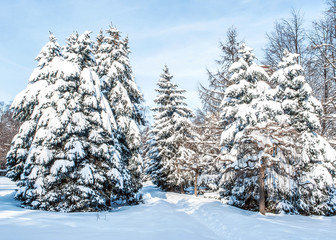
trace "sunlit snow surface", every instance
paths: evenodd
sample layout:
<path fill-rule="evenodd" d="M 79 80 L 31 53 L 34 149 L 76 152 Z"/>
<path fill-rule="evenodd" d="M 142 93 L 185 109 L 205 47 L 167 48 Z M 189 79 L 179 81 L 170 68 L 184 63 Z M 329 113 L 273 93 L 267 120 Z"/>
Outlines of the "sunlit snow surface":
<path fill-rule="evenodd" d="M 92 213 L 62 213 L 31 210 L 20 208 L 19 203 L 13 199 L 15 185 L 5 177 L 0 177 L 0 240 L 21 239 L 29 240 L 33 239 L 64 240 L 69 239 L 73 240 L 80 239 L 111 239 L 115 240 L 132 239 L 185 240 L 190 239 L 194 240 L 219 239 L 306 239 L 335 239 L 336 233 L 336 217 L 311 217 L 269 214 L 264 217 L 258 213 L 241 210 L 221 203 L 217 201 L 198 197 L 162 192 L 152 185 L 147 184 L 143 189 L 145 204 L 120 208 L 110 212 Z"/>

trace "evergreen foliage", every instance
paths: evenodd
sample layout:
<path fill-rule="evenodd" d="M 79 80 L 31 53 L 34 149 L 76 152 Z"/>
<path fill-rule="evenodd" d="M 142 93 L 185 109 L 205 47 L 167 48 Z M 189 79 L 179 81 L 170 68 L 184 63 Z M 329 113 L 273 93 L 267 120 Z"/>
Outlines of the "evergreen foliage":
<path fill-rule="evenodd" d="M 266 92 L 271 89 L 267 83 L 269 80 L 268 76 L 264 70 L 252 61 L 256 58 L 252 53 L 252 49 L 245 46 L 243 43 L 240 52 L 240 57 L 238 61 L 232 64 L 229 70 L 232 74 L 230 81 L 230 86 L 225 91 L 224 98 L 222 102 L 222 119 L 225 129 L 222 133 L 221 140 L 221 144 L 223 145 L 225 153 L 231 153 L 234 157 L 236 154 L 236 150 L 237 146 L 235 140 L 236 135 L 249 125 L 255 125 L 262 121 L 267 120 L 266 111 L 260 111 L 267 107 L 267 97 Z"/>
<path fill-rule="evenodd" d="M 302 161 L 299 171 L 299 185 L 300 199 L 298 205 L 298 210 L 306 214 L 330 215 L 335 213 L 335 209 L 336 204 L 333 200 L 334 193 L 336 158 L 336 152 L 323 137 L 319 135 L 320 125 L 319 117 L 322 112 L 322 108 L 321 104 L 316 98 L 312 96 L 312 89 L 305 80 L 303 68 L 297 62 L 298 55 L 285 51 L 283 59 L 279 64 L 279 70 L 273 74 L 272 81 L 278 85 L 275 96 L 277 101 L 281 104 L 283 110 L 289 124 L 297 130 L 300 134 L 298 140 L 302 150 L 301 161 Z"/>
<path fill-rule="evenodd" d="M 104 118 L 111 110 L 106 107 L 98 76 L 93 69 L 95 62 L 92 52 L 92 43 L 89 32 L 85 32 L 83 35 L 73 34 L 68 38 L 67 45 L 64 49 L 64 60 L 60 52 L 60 48 L 52 35 L 50 41 L 42 50 L 37 58 L 39 62 L 30 79 L 27 89 L 17 96 L 13 103 L 13 107 L 17 118 L 24 122 L 18 135 L 14 138 L 12 146 L 7 158 L 9 170 L 8 175 L 12 180 L 19 180 L 18 184 L 19 188 L 16 197 L 29 207 L 54 211 L 94 211 L 105 210 L 114 204 L 132 203 L 136 201 L 136 191 L 133 186 L 132 177 L 121 158 L 118 143 L 114 129 L 109 132 L 113 126 L 106 123 Z"/>
<path fill-rule="evenodd" d="M 265 202 L 264 207 L 268 211 L 279 211 L 296 212 L 293 203 L 297 198 L 294 184 L 289 186 L 294 180 L 294 169 L 297 163 L 297 147 L 295 143 L 295 129 L 287 128 L 283 119 L 281 105 L 273 100 L 272 90 L 267 83 L 269 79 L 264 70 L 253 62 L 255 57 L 252 53 L 252 49 L 248 48 L 243 44 L 240 52 L 241 58 L 229 68 L 232 74 L 230 81 L 231 85 L 226 90 L 222 104 L 223 108 L 223 120 L 226 126 L 222 134 L 221 141 L 223 147 L 222 158 L 224 162 L 221 181 L 221 195 L 228 203 L 242 208 L 254 210 L 260 209 L 260 202 Z"/>
<path fill-rule="evenodd" d="M 326 91 L 324 105 L 313 96 L 313 91 L 304 76 L 305 72 L 299 63 L 299 55 L 284 51 L 283 56 L 271 78 L 255 61 L 253 50 L 237 40 L 236 29 L 230 29 L 227 34 L 227 41 L 220 44 L 223 51 L 217 73 L 209 72 L 209 88 L 201 86 L 200 96 L 204 106 L 195 118 L 185 102 L 184 91 L 171 81 L 173 77 L 165 66 L 157 84 L 153 126 L 141 129 L 145 124 L 143 97 L 135 83 L 129 59 L 128 37 L 122 39 L 119 30 L 112 26 L 105 32 L 100 31 L 95 43 L 91 39 L 88 31 L 81 35 L 75 32 L 67 40 L 66 46 L 61 48 L 52 34 L 36 58 L 38 63 L 30 77 L 26 89 L 17 95 L 11 106 L 14 119 L 22 124 L 12 141 L 7 157 L 8 177 L 17 182 L 18 190 L 15 197 L 26 207 L 52 211 L 95 211 L 108 210 L 111 206 L 138 203 L 140 197 L 138 193 L 149 174 L 152 182 L 164 190 L 184 192 L 185 188 L 193 185 L 196 197 L 200 187 L 209 191 L 217 191 L 223 201 L 241 208 L 266 212 L 318 215 L 336 215 L 336 152 L 322 135 L 333 133 L 326 128 L 333 125 L 329 109 L 332 99 Z M 324 61 L 328 61 L 330 73 L 334 68 L 325 52 L 320 49 Z M 324 76 L 325 90 L 332 75 Z M 289 30 L 281 25 L 278 33 Z M 290 25 L 301 20 L 294 18 Z M 321 49 L 326 47 L 322 44 L 315 47 Z"/>
<path fill-rule="evenodd" d="M 54 36 L 50 33 L 49 40 L 50 40 L 42 49 L 36 58 L 38 62 L 37 68 L 35 68 L 29 80 L 28 85 L 25 90 L 18 94 L 13 102 L 11 107 L 13 110 L 14 117 L 19 121 L 23 122 L 17 135 L 13 139 L 11 148 L 7 156 L 7 163 L 8 171 L 7 176 L 14 181 L 20 180 L 23 170 L 25 161 L 29 153 L 29 150 L 33 140 L 37 124 L 41 116 L 41 110 L 42 106 L 37 105 L 42 105 L 46 98 L 45 89 L 49 89 L 49 77 L 56 75 L 57 70 L 53 66 L 53 62 L 57 62 L 61 61 L 61 50 Z"/>
<path fill-rule="evenodd" d="M 271 89 L 267 83 L 267 75 L 252 62 L 253 56 L 250 49 L 243 46 L 240 60 L 231 66 L 232 75 L 231 79 L 234 83 L 226 89 L 222 104 L 223 108 L 223 120 L 227 126 L 223 132 L 221 140 L 223 146 L 222 159 L 224 163 L 221 181 L 221 193 L 222 199 L 233 205 L 247 209 L 258 210 L 262 213 L 268 212 L 282 212 L 324 215 L 334 214 L 335 210 L 334 196 L 335 192 L 334 185 L 336 152 L 318 132 L 320 125 L 318 117 L 321 112 L 321 105 L 312 95 L 312 90 L 304 79 L 302 67 L 297 63 L 297 54 L 291 54 L 285 50 L 283 61 L 279 63 L 279 70 L 273 74 L 271 82 L 278 87 Z"/>
<path fill-rule="evenodd" d="M 102 82 L 102 91 L 111 107 L 112 111 L 111 115 L 113 115 L 118 129 L 118 138 L 121 148 L 121 155 L 125 163 L 128 167 L 132 175 L 133 184 L 137 190 L 141 188 L 142 162 L 140 147 L 141 142 L 140 127 L 144 125 L 144 117 L 141 111 L 141 105 L 143 101 L 143 96 L 136 86 L 129 61 L 129 55 L 130 51 L 128 45 L 128 37 L 122 40 L 120 34 L 119 30 L 112 26 L 106 31 L 107 35 L 103 37 L 102 32 L 98 35 L 95 55 L 97 63 L 96 70 Z"/>
<path fill-rule="evenodd" d="M 184 101 L 185 97 L 183 96 L 184 90 L 177 88 L 177 85 L 171 82 L 172 76 L 170 74 L 167 66 L 165 66 L 158 82 L 158 87 L 156 90 L 158 93 L 158 97 L 153 101 L 158 105 L 151 110 L 155 111 L 153 128 L 151 133 L 153 137 L 150 143 L 152 150 L 148 152 L 151 159 L 151 170 L 150 170 L 153 181 L 155 183 L 164 190 L 175 190 L 179 187 L 183 188 L 188 182 L 189 174 L 184 168 L 185 157 L 190 154 L 190 149 L 185 145 L 194 139 L 195 133 L 190 119 L 193 115 L 192 111 L 187 107 Z"/>

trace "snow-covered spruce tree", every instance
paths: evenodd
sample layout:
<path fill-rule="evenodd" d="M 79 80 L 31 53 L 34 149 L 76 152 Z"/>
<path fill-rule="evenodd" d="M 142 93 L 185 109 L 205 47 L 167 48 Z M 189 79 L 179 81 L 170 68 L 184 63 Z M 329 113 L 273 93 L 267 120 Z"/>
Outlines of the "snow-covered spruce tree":
<path fill-rule="evenodd" d="M 131 173 L 134 185 L 137 190 L 141 188 L 142 160 L 140 151 L 141 139 L 140 126 L 144 126 L 144 117 L 141 111 L 141 105 L 143 101 L 143 97 L 141 93 L 138 89 L 134 80 L 129 60 L 129 55 L 130 51 L 128 45 L 128 37 L 122 40 L 119 32 L 115 27 L 111 26 L 106 32 L 108 36 L 103 36 L 101 32 L 99 35 L 95 53 L 97 63 L 96 70 L 102 82 L 102 92 L 109 102 L 119 130 L 118 140 L 121 145 L 121 156 L 128 167 Z"/>
<path fill-rule="evenodd" d="M 281 105 L 290 125 L 296 129 L 300 134 L 298 141 L 302 149 L 301 162 L 298 179 L 300 197 L 297 208 L 300 213 L 307 214 L 328 215 L 335 214 L 336 210 L 336 203 L 334 199 L 335 189 L 335 180 L 336 152 L 323 137 L 319 135 L 320 126 L 319 117 L 322 111 L 321 103 L 312 95 L 312 89 L 305 80 L 303 68 L 297 62 L 298 55 L 285 51 L 283 59 L 279 64 L 279 70 L 273 74 L 272 81 L 278 85 L 276 89 L 276 99 Z"/>
<path fill-rule="evenodd" d="M 296 166 L 296 158 L 298 150 L 294 139 L 296 131 L 285 126 L 280 105 L 273 100 L 272 90 L 268 84 L 269 78 L 263 69 L 253 62 L 254 56 L 251 49 L 242 44 L 240 52 L 240 59 L 230 67 L 231 76 L 230 85 L 225 91 L 222 107 L 222 117 L 225 128 L 221 137 L 223 165 L 221 181 L 221 197 L 230 204 L 246 209 L 259 210 L 264 214 L 265 210 L 278 212 L 283 211 L 295 211 L 293 204 L 297 198 L 295 189 L 291 189 L 289 183 L 293 183 L 295 177 L 292 164 Z"/>
<path fill-rule="evenodd" d="M 184 168 L 184 156 L 189 155 L 191 150 L 187 146 L 193 139 L 195 134 L 190 119 L 193 115 L 192 111 L 189 109 L 184 101 L 185 97 L 183 96 L 184 90 L 177 88 L 177 85 L 171 82 L 172 77 L 169 73 L 168 67 L 165 66 L 158 82 L 158 87 L 156 90 L 158 93 L 158 97 L 153 101 L 158 105 L 151 110 L 155 111 L 153 128 L 151 133 L 153 137 L 150 155 L 152 159 L 152 171 L 151 173 L 153 181 L 158 184 L 159 187 L 165 190 L 176 190 L 181 189 L 181 193 L 184 191 L 184 187 L 188 182 L 191 179 L 190 174 L 191 173 Z"/>
<path fill-rule="evenodd" d="M 264 113 L 258 111 L 257 107 L 261 105 L 260 103 L 267 98 L 265 92 L 271 89 L 267 83 L 269 80 L 267 73 L 253 61 L 255 58 L 251 48 L 246 47 L 243 43 L 239 52 L 240 56 L 239 60 L 233 63 L 229 69 L 231 76 L 229 83 L 229 87 L 225 89 L 224 98 L 222 102 L 222 121 L 226 129 L 222 132 L 221 139 L 221 143 L 224 149 L 224 154 L 230 153 L 234 156 L 236 155 L 235 136 L 249 125 L 255 125 L 263 120 L 268 120 Z"/>
<path fill-rule="evenodd" d="M 243 175 L 238 177 L 237 186 L 234 190 L 235 201 L 243 203 L 241 207 L 254 210 L 258 210 L 264 215 L 266 211 L 271 212 L 283 212 L 298 213 L 296 205 L 299 198 L 297 181 L 300 164 L 300 156 L 301 150 L 296 141 L 299 135 L 295 129 L 287 125 L 272 121 L 266 121 L 253 126 L 249 126 L 244 129 L 242 133 L 237 139 L 238 144 L 237 155 L 238 161 L 230 166 L 227 171 L 235 170 L 234 174 Z"/>
<path fill-rule="evenodd" d="M 96 164 L 97 172 L 99 167 L 103 167 L 98 173 L 107 175 L 102 178 L 97 174 L 98 191 L 101 183 L 104 187 L 105 193 L 109 198 L 107 203 L 117 204 L 132 203 L 136 201 L 136 195 L 137 189 L 134 188 L 132 176 L 126 168 L 125 164 L 121 160 L 121 150 L 115 135 L 116 135 L 115 123 L 109 104 L 105 97 L 101 92 L 101 88 L 99 79 L 97 75 L 93 70 L 94 64 L 92 49 L 92 41 L 90 40 L 89 31 L 78 37 L 78 41 L 73 45 L 69 42 L 64 54 L 66 59 L 78 65 L 80 72 L 80 84 L 79 88 L 80 98 L 78 99 L 81 104 L 82 111 L 87 118 L 88 124 L 83 131 L 87 131 L 89 141 L 88 148 L 88 156 L 93 155 L 92 164 Z M 80 57 L 73 58 L 73 54 Z M 82 59 L 87 59 L 87 61 L 82 61 Z"/>
<path fill-rule="evenodd" d="M 47 96 L 50 83 L 50 79 L 56 75 L 58 69 L 53 66 L 61 62 L 61 50 L 54 36 L 50 33 L 49 40 L 50 40 L 42 49 L 36 58 L 38 64 L 31 75 L 29 79 L 28 85 L 25 90 L 24 90 L 16 96 L 11 106 L 14 114 L 14 118 L 23 123 L 17 135 L 13 138 L 10 150 L 7 155 L 7 163 L 8 171 L 7 176 L 14 181 L 20 180 L 21 175 L 23 172 L 23 167 L 28 156 L 30 147 L 32 143 L 37 123 L 41 117 L 41 113 L 45 107 L 47 99 Z"/>
<path fill-rule="evenodd" d="M 40 117 L 37 123 L 24 165 L 24 170 L 19 183 L 20 187 L 16 197 L 24 202 L 23 204 L 30 207 L 54 211 L 95 211 L 107 209 L 112 203 L 121 204 L 135 201 L 135 192 L 131 185 L 131 176 L 121 160 L 115 140 L 104 128 L 102 113 L 105 109 L 101 108 L 101 96 L 98 78 L 92 69 L 94 61 L 91 49 L 92 44 L 88 31 L 79 37 L 77 33 L 70 36 L 64 51 L 64 60 L 53 61 L 53 67 L 57 69 L 54 75 L 49 74 L 49 82 L 47 94 L 43 100 L 44 106 L 40 108 L 35 107 L 34 111 L 40 111 Z"/>

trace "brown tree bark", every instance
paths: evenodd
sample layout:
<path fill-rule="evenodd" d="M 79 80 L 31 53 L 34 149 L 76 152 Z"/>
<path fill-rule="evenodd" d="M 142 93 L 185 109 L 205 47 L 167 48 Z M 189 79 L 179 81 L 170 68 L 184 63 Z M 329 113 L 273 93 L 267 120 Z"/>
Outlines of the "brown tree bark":
<path fill-rule="evenodd" d="M 197 198 L 198 195 L 198 186 L 197 182 L 198 178 L 198 169 L 196 169 L 195 172 L 194 187 L 194 193 Z"/>
<path fill-rule="evenodd" d="M 184 184 L 181 184 L 180 187 L 180 192 L 181 194 L 185 194 L 184 188 Z"/>
<path fill-rule="evenodd" d="M 260 168 L 259 177 L 259 208 L 259 212 L 264 215 L 265 215 L 265 197 L 264 180 L 265 175 L 264 170 L 265 170 L 263 164 L 262 165 Z"/>

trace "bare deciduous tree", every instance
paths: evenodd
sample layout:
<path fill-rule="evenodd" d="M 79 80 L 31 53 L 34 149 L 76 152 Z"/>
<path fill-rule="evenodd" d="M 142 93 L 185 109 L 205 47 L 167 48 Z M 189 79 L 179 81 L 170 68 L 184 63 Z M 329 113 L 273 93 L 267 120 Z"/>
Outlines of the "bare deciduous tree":
<path fill-rule="evenodd" d="M 307 47 L 305 30 L 303 26 L 303 16 L 298 11 L 292 10 L 290 19 L 282 19 L 279 21 L 275 22 L 274 29 L 271 33 L 267 33 L 266 35 L 268 42 L 264 51 L 265 56 L 264 57 L 263 64 L 270 66 L 275 69 L 277 68 L 277 64 L 282 60 L 284 50 L 286 49 L 290 52 L 299 54 L 298 63 L 305 66 L 308 59 L 308 52 Z"/>
<path fill-rule="evenodd" d="M 10 143 L 14 136 L 18 131 L 20 125 L 18 121 L 14 120 L 12 116 L 12 112 L 9 107 L 10 107 L 10 105 L 6 105 L 4 102 L 0 102 L 0 169 L 5 169 L 6 167 L 6 155 L 10 148 Z"/>
<path fill-rule="evenodd" d="M 227 30 L 225 42 L 220 42 L 220 46 L 221 52 L 220 59 L 215 61 L 217 64 L 217 71 L 213 72 L 207 69 L 208 77 L 208 87 L 204 86 L 200 83 L 199 89 L 199 93 L 201 101 L 202 101 L 204 110 L 208 112 L 215 113 L 219 112 L 220 105 L 223 98 L 223 94 L 228 82 L 229 77 L 228 72 L 229 67 L 238 59 L 238 53 L 239 49 L 240 41 L 238 41 L 238 34 L 236 28 L 232 27 Z"/>
<path fill-rule="evenodd" d="M 310 82 L 312 86 L 315 96 L 321 100 L 323 110 L 323 114 L 321 118 L 321 134 L 328 138 L 335 146 L 336 141 L 335 137 L 336 131 L 336 95 L 335 97 L 336 89 L 336 11 L 336 0 L 332 0 L 328 2 L 328 8 L 322 19 L 313 22 L 313 29 L 309 35 L 311 59 L 308 67 L 311 71 L 307 72 L 311 80 Z"/>

